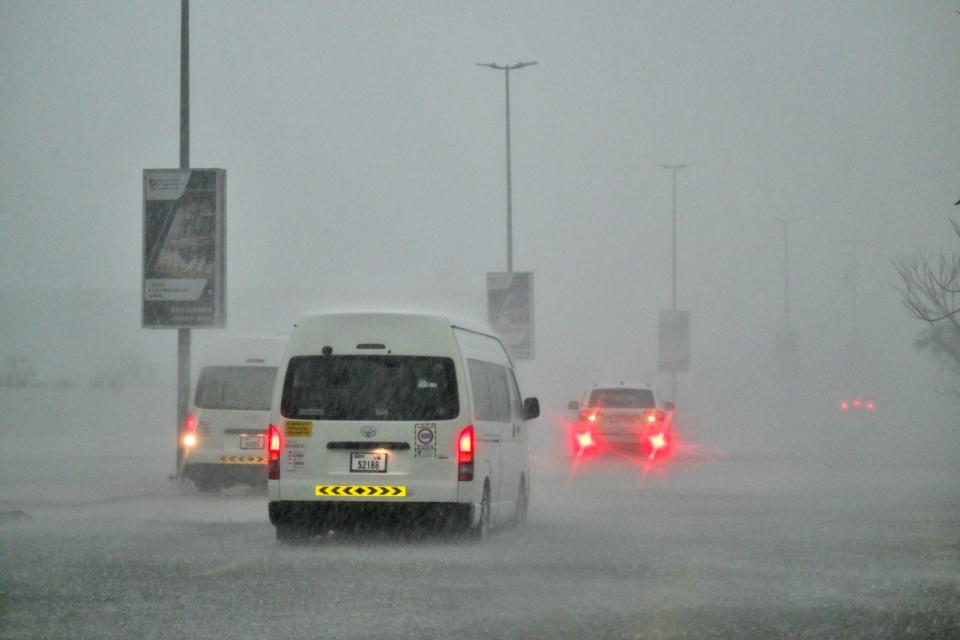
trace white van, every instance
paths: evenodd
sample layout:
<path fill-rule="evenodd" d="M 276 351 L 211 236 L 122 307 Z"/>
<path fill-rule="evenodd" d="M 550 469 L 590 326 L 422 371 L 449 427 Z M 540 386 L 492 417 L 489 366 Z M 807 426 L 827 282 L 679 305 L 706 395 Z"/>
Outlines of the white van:
<path fill-rule="evenodd" d="M 270 415 L 270 403 L 278 367 L 287 340 L 279 338 L 235 338 L 213 342 L 201 355 L 199 372 L 182 433 L 183 467 L 181 475 L 193 481 L 199 491 L 210 491 L 236 484 L 263 484 L 266 479 L 265 441 Z"/>
<path fill-rule="evenodd" d="M 487 329 L 467 326 L 438 315 L 387 313 L 332 313 L 305 317 L 291 334 L 274 389 L 268 445 L 269 517 L 279 540 L 291 539 L 365 518 L 469 530 L 483 538 L 494 525 L 509 519 L 525 521 L 529 491 L 528 421 L 540 415 L 537 398 L 522 400 L 511 362 L 500 341 Z"/>

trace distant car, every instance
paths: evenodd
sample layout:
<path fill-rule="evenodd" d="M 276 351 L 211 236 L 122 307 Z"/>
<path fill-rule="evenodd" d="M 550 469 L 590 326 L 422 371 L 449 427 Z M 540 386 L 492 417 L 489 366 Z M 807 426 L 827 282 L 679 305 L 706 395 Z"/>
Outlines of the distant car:
<path fill-rule="evenodd" d="M 871 413 L 876 410 L 876 405 L 874 401 L 866 397 L 859 396 L 855 396 L 850 398 L 845 398 L 840 401 L 838 406 L 841 412 L 847 413 L 851 412 L 856 413 Z"/>
<path fill-rule="evenodd" d="M 201 358 L 201 367 L 180 440 L 184 462 L 182 476 L 191 480 L 200 492 L 212 491 L 238 484 L 266 485 L 266 438 L 273 387 L 286 340 L 274 338 L 236 338 L 217 341 L 210 345 Z"/>
<path fill-rule="evenodd" d="M 578 412 L 572 424 L 570 435 L 570 444 L 573 455 L 577 457 L 592 454 L 619 451 L 639 453 L 650 459 L 670 451 L 673 440 L 673 423 L 674 403 L 664 402 L 654 388 L 646 385 L 628 385 L 621 383 L 617 385 L 597 385 L 587 391 L 581 401 L 573 401 L 567 406 L 570 410 Z"/>

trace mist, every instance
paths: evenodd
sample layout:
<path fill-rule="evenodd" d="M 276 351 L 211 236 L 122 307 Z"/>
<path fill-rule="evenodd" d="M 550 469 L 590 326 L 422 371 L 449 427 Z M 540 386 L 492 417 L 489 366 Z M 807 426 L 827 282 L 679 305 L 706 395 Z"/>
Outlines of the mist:
<path fill-rule="evenodd" d="M 507 270 L 504 75 L 479 64 L 538 62 L 510 74 L 513 268 L 534 273 L 535 358 L 515 363 L 525 395 L 538 396 L 544 411 L 531 435 L 531 453 L 548 478 L 563 477 L 566 430 L 575 416 L 566 407 L 594 383 L 652 384 L 677 405 L 677 426 L 693 465 L 757 464 L 756 477 L 738 467 L 720 486 L 749 492 L 761 477 L 769 497 L 799 489 L 808 498 L 829 487 L 955 496 L 960 478 L 960 408 L 954 375 L 913 346 L 924 325 L 904 309 L 893 258 L 918 251 L 956 253 L 960 123 L 960 16 L 951 2 L 917 2 L 274 2 L 192 2 L 190 14 L 190 166 L 226 169 L 226 327 L 192 331 L 194 357 L 216 339 L 238 336 L 285 336 L 308 313 L 353 309 L 437 312 L 487 322 L 486 272 Z M 3 389 L 7 431 L 25 436 L 26 457 L 3 473 L 11 505 L 125 495 L 125 474 L 147 469 L 137 491 L 168 492 L 176 444 L 176 331 L 142 328 L 143 169 L 179 166 L 179 2 L 35 2 L 3 0 L 0 17 L 0 366 L 18 360 L 32 371 L 27 390 Z M 676 382 L 658 368 L 658 313 L 671 307 L 674 202 L 669 164 L 679 164 L 676 197 L 676 308 L 690 311 L 690 367 Z M 544 487 L 540 525 L 553 518 L 598 533 L 597 515 L 570 515 L 559 495 Z M 776 341 L 788 322 L 800 342 L 796 374 L 778 374 Z M 92 460 L 127 460 L 99 474 L 73 461 L 48 477 L 44 468 L 70 456 L 63 432 Z M 570 495 L 587 502 L 609 477 L 588 468 L 584 488 L 565 480 Z M 842 414 L 839 403 L 857 396 L 877 402 L 875 416 Z M 243 493 L 223 520 L 256 522 L 244 509 L 257 500 Z M 709 472 L 691 471 L 676 491 L 710 488 Z M 648 480 L 654 497 L 671 494 L 671 473 Z M 87 491 L 65 489 L 83 474 L 97 479 Z M 944 608 L 952 625 L 959 609 L 954 597 Z M 117 401 L 98 420 L 106 392 Z M 176 521 L 182 507 L 165 505 L 163 513 Z M 791 219 L 786 255 L 783 219 Z M 955 549 L 943 564 L 958 567 Z"/>

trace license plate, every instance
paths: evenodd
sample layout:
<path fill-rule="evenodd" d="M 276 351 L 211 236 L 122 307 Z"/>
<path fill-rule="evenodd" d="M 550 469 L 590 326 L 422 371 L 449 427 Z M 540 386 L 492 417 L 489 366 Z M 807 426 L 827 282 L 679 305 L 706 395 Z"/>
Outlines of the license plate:
<path fill-rule="evenodd" d="M 259 435 L 240 435 L 240 449 L 265 449 L 265 436 L 261 434 Z"/>
<path fill-rule="evenodd" d="M 382 473 L 387 471 L 387 453 L 350 453 L 350 472 L 380 472 Z"/>

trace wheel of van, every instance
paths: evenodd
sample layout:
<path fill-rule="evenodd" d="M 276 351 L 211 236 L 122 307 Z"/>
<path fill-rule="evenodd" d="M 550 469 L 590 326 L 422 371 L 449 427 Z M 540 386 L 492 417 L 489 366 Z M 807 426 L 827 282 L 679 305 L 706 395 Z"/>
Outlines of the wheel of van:
<path fill-rule="evenodd" d="M 521 477 L 520 485 L 518 490 L 517 507 L 515 522 L 517 526 L 523 526 L 527 523 L 529 504 L 529 495 L 527 487 L 527 482 L 525 478 Z"/>
<path fill-rule="evenodd" d="M 489 484 L 485 482 L 480 508 L 480 520 L 472 532 L 474 538 L 479 541 L 483 541 L 489 538 L 491 513 L 491 503 Z"/>

